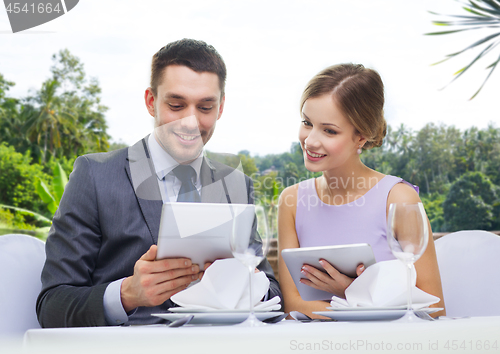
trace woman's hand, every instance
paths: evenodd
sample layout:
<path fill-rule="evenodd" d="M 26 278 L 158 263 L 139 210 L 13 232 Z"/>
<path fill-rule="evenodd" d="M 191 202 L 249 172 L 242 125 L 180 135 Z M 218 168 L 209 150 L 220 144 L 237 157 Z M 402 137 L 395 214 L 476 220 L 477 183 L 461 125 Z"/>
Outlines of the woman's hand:
<path fill-rule="evenodd" d="M 303 265 L 301 272 L 307 279 L 304 278 L 300 279 L 300 282 L 316 289 L 326 291 L 338 297 L 345 298 L 345 290 L 355 280 L 341 273 L 328 262 L 322 259 L 319 262 L 327 273 L 326 273 L 309 265 Z M 356 270 L 357 276 L 361 275 L 365 268 L 363 264 L 359 264 Z"/>

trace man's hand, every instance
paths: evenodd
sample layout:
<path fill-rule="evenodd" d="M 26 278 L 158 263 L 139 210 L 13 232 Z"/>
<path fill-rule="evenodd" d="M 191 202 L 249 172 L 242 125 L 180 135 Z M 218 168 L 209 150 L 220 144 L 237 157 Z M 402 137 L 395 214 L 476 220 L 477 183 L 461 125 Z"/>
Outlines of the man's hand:
<path fill-rule="evenodd" d="M 190 259 L 182 258 L 156 260 L 157 249 L 157 245 L 152 245 L 148 251 L 135 263 L 133 276 L 124 279 L 121 286 L 121 300 L 125 311 L 128 312 L 140 306 L 146 306 L 148 307 L 157 306 L 163 303 L 175 294 L 185 289 L 191 282 L 201 278 L 202 274 L 197 264 L 193 265 Z"/>

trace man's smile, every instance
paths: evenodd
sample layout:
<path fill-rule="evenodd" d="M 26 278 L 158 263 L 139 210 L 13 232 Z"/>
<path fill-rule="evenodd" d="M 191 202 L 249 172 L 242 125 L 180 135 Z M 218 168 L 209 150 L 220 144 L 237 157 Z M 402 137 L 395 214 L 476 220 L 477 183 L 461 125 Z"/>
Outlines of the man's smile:
<path fill-rule="evenodd" d="M 175 136 L 176 135 L 183 140 L 188 141 L 192 141 L 200 137 L 202 135 L 198 134 L 190 134 L 176 133 L 174 132 Z"/>

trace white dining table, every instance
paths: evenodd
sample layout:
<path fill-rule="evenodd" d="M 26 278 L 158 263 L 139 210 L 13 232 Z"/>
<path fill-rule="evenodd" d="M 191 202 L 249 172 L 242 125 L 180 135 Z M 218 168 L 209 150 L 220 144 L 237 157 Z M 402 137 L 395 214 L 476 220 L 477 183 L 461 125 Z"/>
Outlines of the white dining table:
<path fill-rule="evenodd" d="M 443 319 L 414 323 L 400 323 L 391 321 L 341 322 L 317 322 L 303 323 L 291 320 L 255 328 L 232 326 L 194 326 L 189 325 L 177 328 L 171 328 L 161 325 L 116 327 L 43 329 L 32 329 L 25 333 L 21 353 L 77 353 L 95 354 L 100 353 L 249 353 L 383 353 L 387 352 L 400 353 L 500 353 L 500 316 L 454 319 Z"/>

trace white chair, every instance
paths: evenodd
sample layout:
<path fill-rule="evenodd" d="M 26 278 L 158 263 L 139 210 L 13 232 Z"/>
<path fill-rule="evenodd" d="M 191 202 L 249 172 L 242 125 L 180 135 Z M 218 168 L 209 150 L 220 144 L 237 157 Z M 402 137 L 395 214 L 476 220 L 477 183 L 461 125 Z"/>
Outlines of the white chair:
<path fill-rule="evenodd" d="M 446 235 L 439 239 L 435 243 L 443 290 L 447 316 L 453 317 L 472 316 L 500 316 L 500 276 L 498 262 L 500 255 L 500 237 L 490 232 L 477 231 L 460 231 Z"/>
<path fill-rule="evenodd" d="M 16 234 L 0 235 L 0 337 L 8 335 L 21 335 L 29 329 L 36 328 L 40 328 L 37 318 L 35 309 L 37 297 L 41 289 L 41 273 L 45 260 L 45 249 L 44 242 L 31 236 Z"/>

